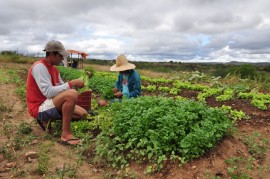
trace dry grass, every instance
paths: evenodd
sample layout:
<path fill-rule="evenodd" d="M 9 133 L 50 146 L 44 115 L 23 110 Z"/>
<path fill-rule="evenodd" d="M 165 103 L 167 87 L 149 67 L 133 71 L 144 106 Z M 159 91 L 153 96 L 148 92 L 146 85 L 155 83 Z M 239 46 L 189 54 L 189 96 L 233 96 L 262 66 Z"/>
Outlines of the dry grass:
<path fill-rule="evenodd" d="M 136 69 L 139 73 L 141 75 L 153 78 L 168 78 L 172 77 L 172 74 L 159 72 L 156 72 L 148 70 L 144 70 Z M 106 71 L 108 72 L 111 66 L 100 65 L 94 64 L 85 64 L 85 67 L 89 66 L 93 67 L 95 71 Z"/>
<path fill-rule="evenodd" d="M 172 76 L 172 75 L 168 73 L 156 72 L 148 70 L 138 70 L 138 71 L 141 75 L 153 78 L 171 78 Z"/>
<path fill-rule="evenodd" d="M 93 67 L 95 71 L 109 71 L 110 67 L 110 66 L 101 65 L 93 64 L 84 64 L 84 67 L 89 67 L 89 66 Z"/>

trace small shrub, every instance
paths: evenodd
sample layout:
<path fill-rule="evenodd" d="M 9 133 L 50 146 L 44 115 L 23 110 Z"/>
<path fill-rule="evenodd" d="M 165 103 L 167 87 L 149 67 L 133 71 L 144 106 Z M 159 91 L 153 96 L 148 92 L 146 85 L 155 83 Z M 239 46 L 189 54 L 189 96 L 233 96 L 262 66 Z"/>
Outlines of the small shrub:
<path fill-rule="evenodd" d="M 270 72 L 270 65 L 269 65 L 265 67 L 262 69 L 267 72 Z"/>
<path fill-rule="evenodd" d="M 212 75 L 216 77 L 217 77 L 221 76 L 219 77 L 224 78 L 230 73 L 230 68 L 226 68 L 222 67 L 223 68 L 218 68 L 212 72 Z"/>
<path fill-rule="evenodd" d="M 258 73 L 256 69 L 253 65 L 247 64 L 243 65 L 240 65 L 242 66 L 236 68 L 234 72 L 240 75 L 241 78 L 243 79 L 247 78 L 254 79 L 258 77 Z"/>

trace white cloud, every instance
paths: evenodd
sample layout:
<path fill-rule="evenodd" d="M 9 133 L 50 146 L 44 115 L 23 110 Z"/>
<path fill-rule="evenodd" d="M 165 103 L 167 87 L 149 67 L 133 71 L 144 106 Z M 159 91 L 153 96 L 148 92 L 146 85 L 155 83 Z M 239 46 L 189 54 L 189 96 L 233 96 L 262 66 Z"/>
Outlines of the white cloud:
<path fill-rule="evenodd" d="M 1 24 L 0 33 L 0 50 L 17 50 L 21 53 L 35 54 L 42 53 L 43 48 L 47 41 L 54 39 L 61 41 L 69 49 L 84 51 L 92 58 L 114 59 L 119 53 L 126 53 L 131 60 L 144 61 L 194 61 L 198 62 L 213 61 L 221 62 L 230 61 L 269 61 L 270 45 L 268 38 L 270 34 L 270 0 L 248 0 L 244 2 L 240 0 L 231 1 L 225 0 L 193 0 L 187 1 L 181 0 L 177 1 L 171 0 L 139 0 L 135 1 L 115 0 L 79 0 L 75 1 L 69 0 L 9 0 L 0 2 L 0 20 Z"/>

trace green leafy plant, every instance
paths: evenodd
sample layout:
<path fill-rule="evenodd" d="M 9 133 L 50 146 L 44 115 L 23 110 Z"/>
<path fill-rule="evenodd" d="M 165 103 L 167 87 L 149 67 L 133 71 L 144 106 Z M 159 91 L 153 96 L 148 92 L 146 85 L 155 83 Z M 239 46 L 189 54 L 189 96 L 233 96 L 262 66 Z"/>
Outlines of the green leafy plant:
<path fill-rule="evenodd" d="M 112 118 L 112 124 L 99 135 L 97 139 L 97 155 L 100 160 L 106 160 L 109 165 L 122 168 L 127 166 L 130 161 L 135 161 L 139 163 L 147 161 L 153 163 L 150 171 L 157 171 L 164 167 L 163 163 L 172 155 L 181 162 L 183 162 L 198 157 L 213 147 L 228 131 L 232 124 L 231 121 L 221 109 L 209 108 L 205 104 L 187 100 L 183 101 L 159 97 L 142 97 L 134 99 L 124 100 L 120 103 L 114 103 L 109 106 Z"/>
<path fill-rule="evenodd" d="M 18 129 L 17 133 L 20 134 L 25 134 L 23 135 L 31 134 L 29 133 L 33 130 L 32 129 L 30 124 L 25 122 L 21 122 L 18 128 Z"/>
<path fill-rule="evenodd" d="M 228 112 L 230 119 L 231 117 L 234 121 L 244 119 L 250 119 L 250 116 L 246 115 L 242 110 L 237 111 L 239 110 L 233 110 L 231 106 L 222 105 L 222 106 L 221 108 Z"/>
<path fill-rule="evenodd" d="M 270 145 L 270 143 L 269 139 L 268 139 L 260 133 L 256 132 L 253 132 L 252 135 L 244 133 L 245 134 L 241 135 L 241 139 L 248 148 L 249 153 L 258 160 L 262 161 L 265 157 L 266 153 L 269 149 Z"/>
<path fill-rule="evenodd" d="M 170 88 L 165 86 L 163 87 L 164 86 L 159 86 L 158 89 L 159 91 L 168 92 L 170 91 Z"/>
<path fill-rule="evenodd" d="M 102 93 L 104 99 L 110 100 L 111 99 L 115 98 L 114 93 L 112 89 L 113 88 L 106 88 L 108 89 L 104 89 Z"/>
<path fill-rule="evenodd" d="M 15 154 L 13 149 L 9 146 L 7 146 L 7 143 L 4 143 L 3 146 L 0 147 L 0 154 L 4 154 L 3 155 L 8 161 L 12 161 L 16 158 L 16 154 Z"/>
<path fill-rule="evenodd" d="M 66 165 L 66 163 L 62 166 L 64 167 L 60 169 L 56 169 L 56 173 L 60 179 L 64 179 L 65 177 L 66 176 L 70 178 L 72 178 L 76 177 L 76 175 L 78 168 L 78 163 L 75 163 L 77 164 L 70 166 L 72 165 Z"/>
<path fill-rule="evenodd" d="M 238 98 L 246 99 L 250 99 L 251 97 L 251 105 L 256 107 L 261 110 L 266 110 L 267 108 L 267 104 L 270 104 L 270 95 L 268 94 L 259 93 L 257 90 L 257 89 L 252 90 L 254 91 L 248 92 L 244 92 L 246 93 L 241 92 L 238 94 Z"/>
<path fill-rule="evenodd" d="M 180 91 L 180 90 L 176 88 L 173 88 L 168 92 L 173 95 L 177 95 Z"/>
<path fill-rule="evenodd" d="M 148 85 L 146 88 L 147 91 L 152 92 L 156 90 L 157 89 L 156 85 Z"/>
<path fill-rule="evenodd" d="M 225 163 L 230 166 L 228 168 L 228 172 L 230 176 L 230 177 L 235 178 L 250 178 L 248 174 L 248 170 L 249 171 L 253 170 L 254 166 L 253 165 L 254 158 L 250 157 L 249 158 L 239 157 L 235 157 L 225 160 Z"/>
<path fill-rule="evenodd" d="M 95 76 L 95 71 L 93 67 L 89 66 L 88 66 L 84 68 L 85 71 L 88 72 L 86 71 L 91 72 L 93 78 L 94 74 Z"/>
<path fill-rule="evenodd" d="M 38 162 L 37 171 L 40 175 L 43 175 L 47 173 L 49 168 L 49 158 L 47 154 L 50 150 L 50 148 L 53 144 L 53 142 L 48 142 L 50 143 L 42 143 L 39 148 L 38 158 Z"/>
<path fill-rule="evenodd" d="M 97 129 L 99 127 L 97 121 L 97 120 L 90 121 L 86 120 L 82 120 L 80 121 L 72 122 L 71 126 L 72 128 L 72 132 L 73 130 L 74 135 L 80 138 L 84 138 L 85 135 L 90 135 L 91 131 Z"/>
<path fill-rule="evenodd" d="M 208 89 L 204 89 L 203 92 L 200 92 L 197 97 L 199 101 L 205 101 L 207 97 L 213 96 L 215 95 L 219 95 L 222 91 L 222 89 L 216 88 L 212 88 Z"/>
<path fill-rule="evenodd" d="M 228 88 L 224 90 L 224 94 L 216 97 L 216 100 L 219 101 L 227 101 L 233 98 L 234 96 L 234 90 L 229 88 Z"/>
<path fill-rule="evenodd" d="M 13 127 L 11 123 L 6 122 L 6 124 L 5 122 L 3 127 L 4 133 L 8 140 L 12 139 L 11 138 L 12 133 L 13 129 Z"/>

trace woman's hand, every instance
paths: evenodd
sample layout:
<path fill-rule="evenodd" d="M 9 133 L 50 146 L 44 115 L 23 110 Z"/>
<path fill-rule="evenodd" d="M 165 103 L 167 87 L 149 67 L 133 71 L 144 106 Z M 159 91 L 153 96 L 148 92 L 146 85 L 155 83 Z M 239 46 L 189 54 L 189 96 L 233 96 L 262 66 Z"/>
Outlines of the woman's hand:
<path fill-rule="evenodd" d="M 112 90 L 114 93 L 118 92 L 118 89 L 117 88 L 113 88 Z"/>
<path fill-rule="evenodd" d="M 113 94 L 115 95 L 114 96 L 118 98 L 122 98 L 123 95 L 122 92 L 117 92 Z"/>
<path fill-rule="evenodd" d="M 99 106 L 107 106 L 108 104 L 109 103 L 105 100 L 99 100 L 98 103 Z"/>

